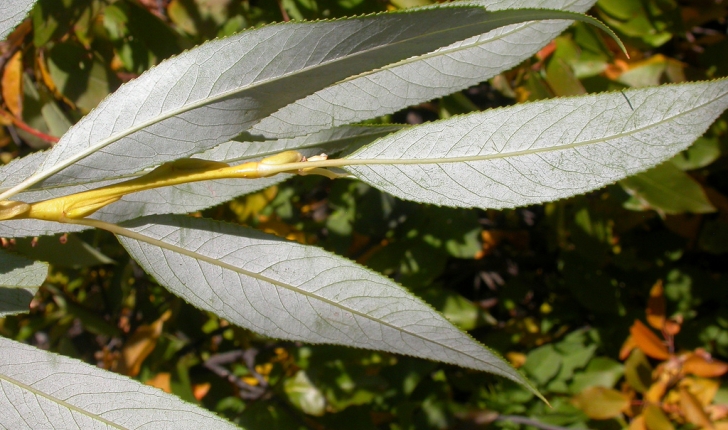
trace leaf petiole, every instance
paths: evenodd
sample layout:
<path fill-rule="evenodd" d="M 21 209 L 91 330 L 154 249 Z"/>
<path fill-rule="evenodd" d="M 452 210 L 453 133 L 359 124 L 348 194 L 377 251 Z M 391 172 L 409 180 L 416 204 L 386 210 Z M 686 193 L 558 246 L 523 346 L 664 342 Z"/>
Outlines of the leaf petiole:
<path fill-rule="evenodd" d="M 307 158 L 297 151 L 285 151 L 255 162 L 249 162 L 231 167 L 227 163 L 196 159 L 182 159 L 165 163 L 143 176 L 116 184 L 87 191 L 29 204 L 21 202 L 5 201 L 0 203 L 0 220 L 29 218 L 49 221 L 64 222 L 69 219 L 82 219 L 102 208 L 121 199 L 125 195 L 147 190 L 193 182 L 209 180 L 239 178 L 255 179 L 271 176 L 279 173 L 316 174 L 332 178 L 343 176 L 321 167 L 308 167 Z M 322 161 L 328 158 L 324 155 L 311 157 L 312 161 Z"/>

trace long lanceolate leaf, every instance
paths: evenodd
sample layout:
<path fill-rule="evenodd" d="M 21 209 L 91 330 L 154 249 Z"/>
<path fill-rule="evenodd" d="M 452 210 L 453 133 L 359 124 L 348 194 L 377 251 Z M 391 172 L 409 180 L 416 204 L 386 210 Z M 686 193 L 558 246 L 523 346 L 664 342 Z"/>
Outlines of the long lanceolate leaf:
<path fill-rule="evenodd" d="M 25 17 L 35 2 L 35 0 L 3 0 L 0 3 L 0 40 L 4 39 Z"/>
<path fill-rule="evenodd" d="M 123 376 L 106 371 L 74 359 L 64 357 L 0 337 L 0 385 L 0 429 L 174 429 L 232 429 L 239 428 L 199 407 L 183 401 L 176 397 Z"/>
<path fill-rule="evenodd" d="M 39 171 L 25 181 L 0 195 L 1 201 L 42 180 L 54 184 L 81 183 L 114 175 L 138 172 L 145 168 L 203 151 L 230 139 L 283 106 L 347 77 L 415 55 L 426 53 L 442 46 L 510 24 L 538 19 L 590 19 L 582 15 L 559 11 L 533 10 L 512 10 L 488 12 L 481 7 L 424 8 L 418 10 L 312 23 L 287 23 L 251 30 L 232 37 L 207 43 L 162 64 L 121 88 L 66 133 L 48 155 Z"/>
<path fill-rule="evenodd" d="M 281 109 L 254 126 L 255 131 L 270 137 L 282 137 L 311 132 L 332 126 L 357 122 L 383 115 L 442 96 L 447 95 L 484 81 L 515 66 L 531 56 L 565 29 L 571 22 L 536 21 L 506 26 L 482 35 L 467 39 L 422 56 L 415 57 L 375 70 L 355 76 L 321 90 Z M 524 8 L 544 8 L 584 12 L 594 5 L 595 0 L 478 0 L 467 2 L 493 10 Z"/>
<path fill-rule="evenodd" d="M 654 166 L 689 147 L 728 106 L 728 78 L 717 81 L 664 86 L 525 104 L 473 114 L 427 124 L 390 135 L 375 142 L 350 156 L 346 161 L 354 164 L 345 168 L 364 181 L 401 198 L 447 206 L 494 208 L 507 208 L 555 200 L 593 190 Z"/>
<path fill-rule="evenodd" d="M 314 247 L 291 243 L 257 231 L 215 221 L 181 216 L 154 216 L 133 221 L 119 227 L 109 226 L 109 230 L 117 233 L 122 244 L 147 272 L 172 291 L 196 306 L 214 313 L 238 325 L 271 337 L 318 343 L 336 344 L 387 351 L 421 357 L 494 373 L 508 378 L 530 387 L 525 379 L 504 361 L 455 327 L 430 307 L 387 278 L 362 267 L 350 261 Z"/>
<path fill-rule="evenodd" d="M 119 222 L 143 216 L 166 213 L 186 213 L 205 209 L 232 199 L 238 196 L 259 190 L 287 179 L 291 175 L 277 175 L 272 177 L 250 180 L 230 179 L 189 183 L 150 190 L 125 196 L 119 203 L 107 206 L 94 214 L 93 218 L 108 222 Z M 345 149 L 350 152 L 380 137 L 403 128 L 404 126 L 391 125 L 387 126 L 345 126 L 295 138 L 261 142 L 244 142 L 230 141 L 192 157 L 208 160 L 237 164 L 255 160 L 287 150 L 294 149 L 308 156 L 323 153 L 336 153 Z M 38 236 L 80 230 L 83 226 L 25 219 L 0 222 L 0 237 L 17 237 Z M 80 185 L 50 185 L 35 187 L 18 195 L 18 199 L 28 203 L 86 191 L 136 176 L 115 176 L 112 180 L 94 181 Z M 0 170 L 0 183 L 8 187 L 18 183 L 17 176 L 39 164 L 44 154 L 36 153 L 13 162 Z"/>

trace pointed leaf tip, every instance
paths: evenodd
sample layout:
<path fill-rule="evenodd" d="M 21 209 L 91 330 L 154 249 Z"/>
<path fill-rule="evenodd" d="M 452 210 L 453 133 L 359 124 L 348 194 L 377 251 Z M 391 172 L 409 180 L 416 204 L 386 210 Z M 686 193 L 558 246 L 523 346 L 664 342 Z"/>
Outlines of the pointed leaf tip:
<path fill-rule="evenodd" d="M 123 245 L 147 272 L 173 292 L 198 307 L 212 312 L 238 325 L 267 336 L 316 343 L 338 344 L 415 356 L 497 374 L 523 385 L 544 401 L 543 396 L 517 371 L 504 360 L 455 327 L 427 304 L 387 278 L 347 260 L 311 246 L 290 243 L 254 230 L 210 220 L 178 216 L 154 216 L 115 226 L 103 227 L 118 235 Z"/>

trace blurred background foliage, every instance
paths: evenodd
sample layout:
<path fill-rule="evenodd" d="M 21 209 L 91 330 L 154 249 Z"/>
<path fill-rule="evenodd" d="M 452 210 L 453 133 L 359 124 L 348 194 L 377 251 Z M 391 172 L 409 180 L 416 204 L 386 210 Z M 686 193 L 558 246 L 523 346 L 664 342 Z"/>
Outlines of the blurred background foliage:
<path fill-rule="evenodd" d="M 487 374 L 396 355 L 332 346 L 307 345 L 264 338 L 188 305 L 155 283 L 127 256 L 111 234 L 103 232 L 1 241 L 5 248 L 52 263 L 51 274 L 32 303 L 29 314 L 0 319 L 0 334 L 122 373 L 204 406 L 250 429 L 476 429 L 481 428 L 728 429 L 728 271 L 728 118 L 724 114 L 691 148 L 658 167 L 587 195 L 518 210 L 465 210 L 425 206 L 399 200 L 355 181 L 302 176 L 197 215 L 247 224 L 286 238 L 332 250 L 393 278 L 435 306 L 457 325 L 519 366 L 551 402 L 551 409 L 520 387 Z M 111 92 L 164 59 L 204 41 L 275 21 L 328 18 L 429 4 L 423 0 L 40 0 L 27 20 L 0 47 L 2 106 L 0 115 L 0 159 L 3 163 L 51 145 L 73 124 Z M 546 98 L 728 76 L 727 4 L 719 0 L 600 0 L 590 12 L 611 26 L 628 45 L 630 60 L 596 29 L 577 23 L 525 63 L 478 86 L 380 119 L 386 123 L 418 123 L 481 109 Z"/>

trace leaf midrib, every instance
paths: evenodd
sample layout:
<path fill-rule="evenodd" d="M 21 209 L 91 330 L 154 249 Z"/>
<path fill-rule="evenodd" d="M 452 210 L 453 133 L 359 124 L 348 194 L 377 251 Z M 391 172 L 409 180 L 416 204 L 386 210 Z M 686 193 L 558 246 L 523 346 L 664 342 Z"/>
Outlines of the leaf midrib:
<path fill-rule="evenodd" d="M 269 84 L 300 73 L 314 71 L 318 68 L 331 66 L 340 62 L 375 52 L 380 49 L 387 49 L 425 37 L 431 37 L 444 33 L 481 25 L 485 22 L 481 20 L 474 23 L 427 33 L 361 51 L 309 67 L 304 68 L 269 79 L 258 81 L 255 84 L 241 87 L 182 106 L 126 129 L 122 132 L 110 136 L 100 141 L 92 146 L 33 176 L 7 191 L 2 193 L 2 198 L 7 198 L 39 181 L 43 180 L 73 164 L 89 156 L 99 150 L 123 138 L 142 130 L 147 127 L 178 115 L 216 102 L 242 92 L 252 90 L 260 86 Z M 504 11 L 487 12 L 483 7 L 463 6 L 455 6 L 456 8 L 463 9 L 481 10 L 487 15 L 500 14 L 505 15 Z M 512 20 L 508 16 L 487 20 L 488 24 L 495 25 L 494 29 L 499 28 L 498 22 Z M 551 12 L 562 12 L 566 15 L 571 12 L 557 11 Z"/>
<path fill-rule="evenodd" d="M 611 140 L 632 135 L 661 125 L 704 108 L 709 105 L 717 102 L 728 95 L 728 91 L 726 91 L 703 104 L 691 108 L 656 122 L 624 132 L 596 139 L 535 149 L 531 149 L 502 153 L 444 158 L 382 159 L 365 159 L 347 158 L 345 163 L 335 163 L 341 160 L 329 160 L 318 162 L 309 162 L 308 166 L 323 167 L 343 167 L 347 165 L 363 165 L 370 164 L 374 165 L 423 164 L 439 164 L 490 160 L 495 159 L 504 159 L 547 152 L 571 149 L 605 142 Z M 290 164 L 291 169 L 298 168 L 298 165 Z"/>
<path fill-rule="evenodd" d="M 82 219 L 71 222 L 105 229 L 113 233 L 178 253 L 194 259 L 198 260 L 256 279 L 325 303 L 395 330 L 406 333 L 427 343 L 435 344 L 445 349 L 464 355 L 493 368 L 499 370 L 496 373 L 514 380 L 523 381 L 518 379 L 518 375 L 508 370 L 504 370 L 495 364 L 485 361 L 481 358 L 434 340 L 425 337 L 389 323 L 380 320 L 360 311 L 352 309 L 334 301 L 321 297 L 292 285 L 235 266 L 211 257 L 206 256 L 179 246 L 170 244 L 161 240 L 152 238 L 143 234 L 135 232 L 119 226 L 98 221 Z M 179 229 L 184 229 L 180 226 L 175 226 Z"/>

